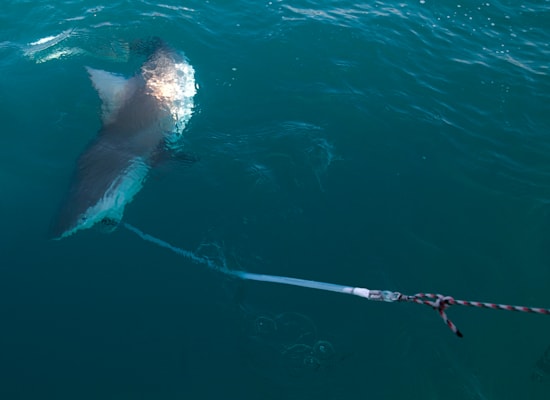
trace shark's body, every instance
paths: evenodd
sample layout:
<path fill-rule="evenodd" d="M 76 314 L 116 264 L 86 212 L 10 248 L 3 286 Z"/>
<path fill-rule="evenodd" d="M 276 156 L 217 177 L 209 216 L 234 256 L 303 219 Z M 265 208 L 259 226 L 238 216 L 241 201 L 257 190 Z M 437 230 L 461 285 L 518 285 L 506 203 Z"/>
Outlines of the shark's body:
<path fill-rule="evenodd" d="M 97 137 L 80 157 L 66 200 L 55 222 L 53 236 L 57 238 L 67 237 L 79 230 L 89 228 L 101 221 L 116 222 L 122 218 L 124 208 L 141 188 L 151 166 L 155 164 L 170 147 L 175 145 L 192 113 L 195 90 L 194 70 L 184 59 L 156 38 L 139 48 L 149 56 L 138 73 L 129 79 L 103 71 L 88 68 L 91 79 L 103 102 L 103 125 Z"/>

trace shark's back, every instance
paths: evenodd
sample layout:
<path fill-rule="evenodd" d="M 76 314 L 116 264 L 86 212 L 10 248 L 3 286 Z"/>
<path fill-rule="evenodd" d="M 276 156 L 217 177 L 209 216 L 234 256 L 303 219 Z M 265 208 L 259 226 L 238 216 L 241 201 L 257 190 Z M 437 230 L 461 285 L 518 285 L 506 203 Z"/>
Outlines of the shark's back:
<path fill-rule="evenodd" d="M 60 238 L 89 227 L 102 220 L 116 221 L 121 219 L 125 205 L 129 203 L 141 188 L 149 170 L 160 151 L 165 151 L 178 146 L 178 140 L 193 112 L 193 98 L 196 91 L 193 67 L 180 55 L 157 38 L 134 42 L 132 50 L 146 58 L 138 73 L 130 79 L 103 71 L 88 68 L 91 79 L 103 102 L 103 125 L 97 137 L 80 157 L 69 192 L 56 224 L 54 236 Z"/>

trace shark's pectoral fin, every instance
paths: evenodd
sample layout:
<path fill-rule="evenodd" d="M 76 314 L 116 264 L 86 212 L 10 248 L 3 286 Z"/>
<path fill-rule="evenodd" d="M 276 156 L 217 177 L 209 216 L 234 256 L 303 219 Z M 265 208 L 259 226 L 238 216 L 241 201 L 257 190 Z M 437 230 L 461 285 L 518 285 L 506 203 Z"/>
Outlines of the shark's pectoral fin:
<path fill-rule="evenodd" d="M 190 153 L 184 152 L 178 152 L 176 153 L 171 155 L 171 158 L 175 160 L 179 163 L 183 165 L 190 166 L 194 164 L 199 161 L 200 161 L 200 157 L 198 155 Z"/>
<path fill-rule="evenodd" d="M 94 87 L 97 91 L 102 101 L 103 119 L 104 124 L 111 122 L 116 114 L 127 100 L 132 94 L 134 90 L 134 85 L 132 79 L 127 79 L 122 76 L 105 71 L 86 67 L 92 81 Z"/>
<path fill-rule="evenodd" d="M 200 160 L 200 157 L 194 154 L 180 151 L 181 152 L 171 153 L 166 152 L 160 153 L 153 157 L 150 161 L 151 167 L 157 167 L 161 164 L 166 164 L 190 167 Z"/>
<path fill-rule="evenodd" d="M 187 152 L 185 152 L 180 149 L 176 150 L 167 148 L 166 143 L 161 143 L 150 156 L 148 160 L 148 164 L 152 167 L 155 168 L 162 164 L 167 163 L 174 162 L 178 164 L 186 166 L 190 166 L 199 161 L 200 161 L 200 157 L 198 155 Z"/>

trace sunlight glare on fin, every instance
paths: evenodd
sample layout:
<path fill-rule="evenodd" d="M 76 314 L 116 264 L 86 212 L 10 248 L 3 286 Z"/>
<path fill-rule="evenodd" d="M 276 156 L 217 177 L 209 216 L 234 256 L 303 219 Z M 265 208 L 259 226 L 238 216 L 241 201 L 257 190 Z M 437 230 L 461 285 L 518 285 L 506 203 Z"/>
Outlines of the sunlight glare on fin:
<path fill-rule="evenodd" d="M 131 81 L 120 75 L 101 70 L 86 67 L 92 81 L 94 87 L 97 91 L 102 101 L 103 119 L 105 124 L 109 123 L 120 108 L 131 94 L 132 90 Z"/>

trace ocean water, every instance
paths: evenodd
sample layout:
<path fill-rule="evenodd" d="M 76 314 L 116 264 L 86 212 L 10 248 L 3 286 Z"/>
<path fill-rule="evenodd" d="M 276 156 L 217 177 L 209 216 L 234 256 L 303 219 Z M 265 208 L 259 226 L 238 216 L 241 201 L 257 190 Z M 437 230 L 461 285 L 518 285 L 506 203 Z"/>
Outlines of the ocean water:
<path fill-rule="evenodd" d="M 140 238 L 121 226 L 110 234 L 91 228 L 59 241 L 49 239 L 47 231 L 69 185 L 77 159 L 101 128 L 101 104 L 84 68 L 91 67 L 131 76 L 141 63 L 127 51 L 130 41 L 157 35 L 186 57 L 195 70 L 197 90 L 193 115 L 184 131 L 184 150 L 200 160 L 191 164 L 177 158 L 158 164 L 125 211 L 123 220 L 156 237 L 228 268 L 403 292 L 436 292 L 462 299 L 550 307 L 550 0 L 463 0 L 392 2 L 318 1 L 58 1 L 50 2 L 7 0 L 0 14 L 0 94 L 2 125 L 0 140 L 0 239 L 0 399 L 312 399 L 377 398 L 447 399 L 547 399 L 550 394 L 550 362 L 544 354 L 550 343 L 550 317 L 452 306 L 447 312 L 466 337 L 456 338 L 432 309 L 421 305 L 376 303 L 337 294 L 256 282 L 239 282 Z"/>

